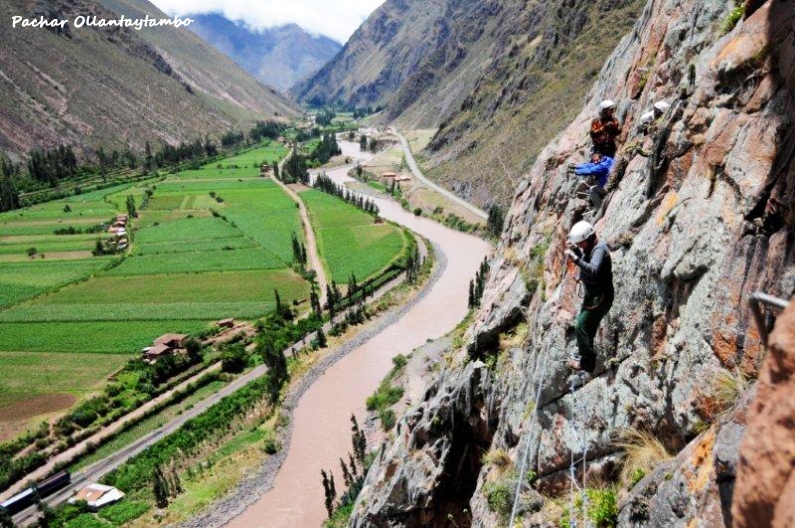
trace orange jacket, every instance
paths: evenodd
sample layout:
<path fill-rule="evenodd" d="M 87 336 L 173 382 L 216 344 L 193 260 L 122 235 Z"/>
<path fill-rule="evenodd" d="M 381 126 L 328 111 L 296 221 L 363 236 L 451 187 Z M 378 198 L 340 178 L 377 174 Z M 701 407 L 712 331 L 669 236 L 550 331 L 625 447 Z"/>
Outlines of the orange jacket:
<path fill-rule="evenodd" d="M 593 119 L 591 124 L 590 135 L 594 144 L 597 145 L 608 143 L 614 143 L 620 132 L 620 125 L 618 121 L 615 117 L 606 118 L 601 116 Z"/>

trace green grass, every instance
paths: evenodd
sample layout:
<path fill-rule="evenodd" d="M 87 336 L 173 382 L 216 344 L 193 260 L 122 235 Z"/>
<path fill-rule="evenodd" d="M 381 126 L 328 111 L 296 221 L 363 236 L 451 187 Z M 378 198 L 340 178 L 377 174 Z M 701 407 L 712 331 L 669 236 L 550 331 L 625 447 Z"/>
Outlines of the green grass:
<path fill-rule="evenodd" d="M 259 178 L 259 170 L 252 167 L 242 168 L 232 168 L 224 167 L 222 162 L 222 168 L 218 168 L 214 165 L 208 166 L 206 168 L 198 170 L 183 171 L 177 174 L 178 178 L 186 180 L 205 179 L 221 179 L 254 178 Z"/>
<path fill-rule="evenodd" d="M 275 307 L 274 289 L 278 289 L 283 300 L 304 299 L 308 297 L 308 284 L 291 270 L 280 269 L 230 272 L 215 272 L 187 274 L 115 277 L 103 277 L 64 288 L 57 292 L 0 312 L 0 322 L 25 322 L 116 321 L 123 326 L 125 321 L 148 321 L 209 320 L 227 317 L 255 318 Z M 0 350 L 15 350 L 2 347 L 2 336 L 0 336 Z"/>
<path fill-rule="evenodd" d="M 224 387 L 228 383 L 221 381 L 214 381 L 200 388 L 191 395 L 180 402 L 165 408 L 128 429 L 101 446 L 92 454 L 83 458 L 69 470 L 77 471 L 120 450 L 162 426 L 203 399 Z"/>
<path fill-rule="evenodd" d="M 4 374 L 0 380 L 0 407 L 26 400 L 35 395 L 47 393 L 66 393 L 82 395 L 97 388 L 99 381 L 121 368 L 128 359 L 130 355 L 104 355 L 99 362 L 96 355 L 78 352 L 56 353 L 30 352 L 0 352 L 0 370 Z M 0 330 L 4 336 L 6 331 Z"/>
<path fill-rule="evenodd" d="M 9 305 L 73 282 L 86 277 L 110 264 L 114 257 L 92 257 L 92 259 L 64 261 L 48 261 L 44 259 L 36 259 L 29 262 L 5 263 L 0 267 L 0 307 Z"/>
<path fill-rule="evenodd" d="M 259 169 L 254 169 L 255 163 L 258 166 L 263 163 L 271 163 L 274 161 L 280 161 L 288 153 L 288 149 L 279 143 L 271 142 L 269 145 L 263 146 L 223 160 L 221 164 L 225 167 L 236 165 L 242 168 L 252 168 L 257 174 Z M 214 163 L 206 167 L 209 168 L 215 167 Z"/>
<path fill-rule="evenodd" d="M 207 240 L 240 236 L 240 232 L 220 218 L 210 217 L 204 218 L 184 218 L 154 226 L 141 229 L 137 232 L 135 242 L 145 248 L 149 244 L 156 244 L 169 243 L 176 244 L 186 241 Z"/>
<path fill-rule="evenodd" d="M 339 283 L 346 283 L 352 272 L 361 281 L 385 269 L 401 252 L 407 242 L 401 230 L 389 224 L 374 224 L 374 218 L 337 198 L 315 190 L 308 190 L 300 194 L 308 206 L 313 224 L 316 228 L 319 250 L 330 272 L 331 277 Z"/>
<path fill-rule="evenodd" d="M 234 249 L 247 249 L 259 247 L 254 241 L 240 234 L 240 236 L 233 237 L 191 241 L 152 243 L 144 245 L 139 244 L 135 245 L 134 256 L 182 253 L 211 252 Z M 0 252 L 2 252 L 2 246 L 0 246 Z"/>
<path fill-rule="evenodd" d="M 102 509 L 98 514 L 98 516 L 110 522 L 115 526 L 121 526 L 139 517 L 145 513 L 150 509 L 149 505 L 144 502 L 126 500 Z"/>
<path fill-rule="evenodd" d="M 207 320 L 188 320 L 174 321 L 164 320 L 160 321 L 91 322 L 5 323 L 0 323 L 0 351 L 31 352 L 58 352 L 114 354 L 138 354 L 143 347 L 150 345 L 153 339 L 165 333 L 189 333 L 199 331 L 207 326 Z M 63 365 L 54 365 L 59 371 Z"/>
<path fill-rule="evenodd" d="M 140 303 L 151 304 L 193 302 L 235 302 L 267 300 L 271 298 L 273 288 L 280 284 L 284 285 L 282 298 L 300 297 L 306 289 L 306 283 L 297 274 L 287 270 L 255 270 L 253 271 L 214 272 L 173 275 L 150 275 L 143 278 L 137 276 L 123 277 L 113 277 L 105 276 L 64 288 L 57 292 L 36 300 L 41 304 L 111 304 Z"/>
<path fill-rule="evenodd" d="M 85 513 L 71 520 L 65 524 L 65 528 L 102 528 L 111 527 L 112 525 L 90 513 Z"/>
<path fill-rule="evenodd" d="M 284 262 L 271 253 L 261 248 L 248 248 L 250 249 L 192 252 L 167 253 L 129 257 L 120 265 L 110 270 L 106 275 L 111 276 L 192 273 L 211 271 L 224 271 L 270 269 L 278 269 L 286 267 Z"/>
<path fill-rule="evenodd" d="M 22 255 L 27 256 L 27 250 L 31 247 L 35 247 L 38 254 L 46 254 L 54 252 L 89 251 L 94 249 L 96 236 L 92 234 L 89 238 L 79 235 L 69 236 L 50 238 L 52 237 L 42 237 L 41 241 L 37 242 L 29 242 L 14 244 L 0 242 L 0 255 Z"/>
<path fill-rule="evenodd" d="M 200 302 L 79 304 L 28 304 L 17 306 L 7 312 L 0 312 L 0 322 L 17 323 L 87 321 L 147 321 L 216 320 L 231 316 L 241 319 L 254 319 L 276 307 L 271 289 L 263 300 L 234 302 Z M 283 285 L 271 282 L 272 287 L 285 291 Z"/>

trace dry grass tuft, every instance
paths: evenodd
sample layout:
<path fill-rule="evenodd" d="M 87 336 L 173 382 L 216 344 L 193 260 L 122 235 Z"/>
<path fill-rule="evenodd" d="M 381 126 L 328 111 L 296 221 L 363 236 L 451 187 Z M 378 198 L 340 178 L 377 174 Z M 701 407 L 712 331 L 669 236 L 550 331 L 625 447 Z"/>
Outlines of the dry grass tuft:
<path fill-rule="evenodd" d="M 623 440 L 615 445 L 624 450 L 626 455 L 621 473 L 621 481 L 624 486 L 632 487 L 661 463 L 672 458 L 672 456 L 661 442 L 649 432 L 643 431 L 629 430 L 624 433 Z"/>
<path fill-rule="evenodd" d="M 733 408 L 736 403 L 750 387 L 750 380 L 739 370 L 732 371 L 726 370 L 721 370 L 712 376 L 710 383 L 712 389 L 711 393 L 715 401 L 715 405 L 720 412 L 725 412 Z"/>
<path fill-rule="evenodd" d="M 491 450 L 483 456 L 483 461 L 484 465 L 490 465 L 496 468 L 501 474 L 504 473 L 513 467 L 513 461 L 511 458 L 509 453 L 503 449 L 499 448 Z"/>

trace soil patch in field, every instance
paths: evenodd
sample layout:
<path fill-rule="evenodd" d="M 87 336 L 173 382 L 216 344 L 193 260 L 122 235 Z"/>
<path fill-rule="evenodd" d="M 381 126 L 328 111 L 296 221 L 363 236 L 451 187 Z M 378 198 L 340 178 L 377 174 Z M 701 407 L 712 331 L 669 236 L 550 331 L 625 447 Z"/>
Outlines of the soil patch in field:
<path fill-rule="evenodd" d="M 72 406 L 77 400 L 76 396 L 66 393 L 50 393 L 34 396 L 25 400 L 0 408 L 0 422 L 18 421 L 28 419 L 36 416 L 66 409 Z"/>

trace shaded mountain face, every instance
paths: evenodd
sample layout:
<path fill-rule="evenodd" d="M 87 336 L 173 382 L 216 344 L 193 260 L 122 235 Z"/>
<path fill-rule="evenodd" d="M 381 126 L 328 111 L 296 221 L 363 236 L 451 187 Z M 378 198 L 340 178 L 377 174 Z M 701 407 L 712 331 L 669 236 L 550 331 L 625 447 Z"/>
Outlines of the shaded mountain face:
<path fill-rule="evenodd" d="M 543 146 L 577 114 L 588 89 L 605 59 L 636 19 L 642 4 L 641 0 L 617 0 L 529 2 L 518 0 L 436 0 L 429 2 L 388 1 L 372 14 L 336 57 L 310 79 L 291 90 L 300 101 L 319 103 L 334 102 L 359 106 L 386 105 L 382 120 L 402 128 L 439 128 L 426 153 L 428 175 L 482 208 L 496 202 L 507 206 L 522 173 L 528 170 Z"/>
<path fill-rule="evenodd" d="M 220 15 L 190 15 L 195 22 L 189 26 L 191 30 L 234 61 L 261 82 L 282 91 L 286 91 L 298 81 L 315 73 L 343 47 L 338 42 L 323 36 L 313 37 L 295 24 L 260 30 L 252 30 L 240 23 L 233 22 Z"/>
<path fill-rule="evenodd" d="M 517 526 L 560 526 L 569 500 L 583 500 L 575 486 L 618 488 L 613 521 L 618 526 L 740 526 L 791 525 L 792 461 L 788 454 L 792 432 L 791 407 L 792 347 L 774 338 L 772 352 L 766 352 L 747 301 L 756 290 L 789 300 L 795 293 L 795 55 L 792 33 L 795 6 L 787 1 L 746 2 L 738 18 L 735 4 L 716 0 L 650 0 L 597 74 L 573 119 L 544 148 L 517 188 L 491 266 L 482 301 L 460 347 L 450 352 L 438 377 L 425 391 L 423 401 L 407 411 L 368 474 L 350 526 L 442 526 L 508 526 L 514 503 Z M 565 255 L 567 233 L 581 218 L 593 221 L 598 238 L 610 248 L 615 299 L 596 336 L 597 365 L 590 376 L 575 375 L 565 362 L 577 349 L 573 326 L 584 300 L 577 294 L 576 267 Z M 616 99 L 623 141 L 603 208 L 597 212 L 576 192 L 580 179 L 567 174 L 567 165 L 584 161 L 591 145 L 587 132 L 600 100 Z M 654 454 L 631 475 L 619 476 L 631 456 L 625 442 L 637 431 L 646 432 L 669 452 Z M 643 123 L 640 117 L 661 100 L 671 107 L 651 123 Z M 519 86 L 507 85 L 502 96 L 505 102 L 525 97 Z M 766 308 L 765 325 L 781 311 Z M 775 323 L 791 324 L 792 309 Z M 642 442 L 646 453 L 655 446 Z"/>
<path fill-rule="evenodd" d="M 298 101 L 320 106 L 331 103 L 338 103 L 348 106 L 380 106 L 389 102 L 393 94 L 411 74 L 417 70 L 422 62 L 440 46 L 450 33 L 450 21 L 447 6 L 452 0 L 429 0 L 421 2 L 409 2 L 405 0 L 388 0 L 372 14 L 352 36 L 340 52 L 315 75 L 293 87 L 291 91 Z M 455 1 L 457 3 L 473 5 L 480 3 L 474 0 Z"/>
<path fill-rule="evenodd" d="M 0 102 L 0 150 L 18 159 L 32 148 L 51 148 L 63 144 L 74 145 L 78 151 L 90 151 L 97 148 L 142 150 L 146 141 L 174 143 L 207 134 L 218 135 L 229 129 L 244 129 L 258 120 L 300 113 L 294 105 L 272 89 L 262 86 L 228 59 L 183 28 L 159 27 L 138 32 L 131 28 L 101 27 L 74 28 L 68 25 L 59 31 L 53 29 L 10 27 L 13 15 L 74 20 L 77 15 L 95 15 L 99 18 L 118 19 L 121 13 L 131 18 L 143 18 L 145 13 L 156 18 L 170 18 L 143 0 L 109 1 L 102 5 L 90 0 L 54 0 L 49 2 L 19 1 L 0 3 Z M 119 7 L 119 11 L 111 11 L 107 7 Z"/>

